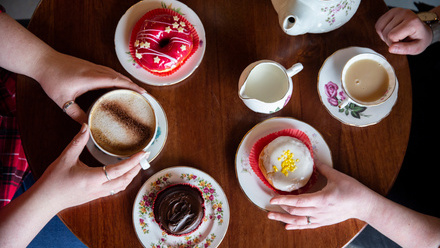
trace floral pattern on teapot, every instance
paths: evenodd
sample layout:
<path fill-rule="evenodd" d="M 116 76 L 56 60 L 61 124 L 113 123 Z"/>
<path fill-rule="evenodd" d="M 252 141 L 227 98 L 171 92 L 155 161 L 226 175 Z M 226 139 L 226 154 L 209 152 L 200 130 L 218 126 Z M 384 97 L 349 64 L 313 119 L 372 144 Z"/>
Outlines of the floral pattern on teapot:
<path fill-rule="evenodd" d="M 325 13 L 327 13 L 328 17 L 326 20 L 327 23 L 329 23 L 329 25 L 333 25 L 336 21 L 336 19 L 335 15 L 341 11 L 344 11 L 345 9 L 345 16 L 348 16 L 349 13 L 352 9 L 352 5 L 357 3 L 353 0 L 342 0 L 337 4 L 333 6 L 320 8 L 322 9 L 320 10 Z"/>

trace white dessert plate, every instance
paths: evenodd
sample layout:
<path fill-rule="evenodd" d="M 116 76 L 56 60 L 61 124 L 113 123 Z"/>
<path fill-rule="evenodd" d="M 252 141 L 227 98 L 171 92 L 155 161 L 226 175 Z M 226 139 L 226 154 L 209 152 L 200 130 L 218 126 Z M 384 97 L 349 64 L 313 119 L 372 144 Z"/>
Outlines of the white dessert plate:
<path fill-rule="evenodd" d="M 115 36 L 114 40 L 116 53 L 119 61 L 126 71 L 140 81 L 149 85 L 162 86 L 170 85 L 178 83 L 185 79 L 193 73 L 200 64 L 203 58 L 206 48 L 206 44 L 205 31 L 202 23 L 196 13 L 183 3 L 175 0 L 164 0 L 160 1 L 156 0 L 144 0 L 135 4 L 126 11 L 119 21 L 115 32 Z M 168 76 L 162 77 L 154 75 L 139 66 L 133 59 L 129 51 L 129 42 L 132 30 L 134 26 L 141 17 L 150 10 L 164 7 L 172 9 L 184 16 L 194 27 L 199 37 L 199 44 L 194 44 L 199 46 L 196 52 L 175 72 Z"/>
<path fill-rule="evenodd" d="M 190 167 L 171 167 L 158 172 L 149 178 L 140 189 L 135 199 L 133 209 L 133 220 L 134 228 L 139 239 L 144 247 L 216 247 L 220 245 L 227 231 L 229 223 L 230 215 L 229 205 L 225 194 L 220 186 L 212 177 L 200 170 Z M 195 232 L 180 237 L 172 236 L 161 230 L 159 226 L 155 221 L 152 207 L 156 194 L 167 186 L 181 183 L 194 185 L 201 190 L 205 203 L 205 216 L 201 225 Z"/>
<path fill-rule="evenodd" d="M 148 94 L 144 94 L 151 104 L 155 112 L 158 119 L 158 130 L 155 139 L 152 144 L 147 150 L 151 153 L 147 161 L 151 162 L 157 157 L 165 145 L 168 133 L 168 124 L 167 120 L 166 115 L 162 107 L 156 99 L 152 96 Z M 95 159 L 96 159 L 100 162 L 105 165 L 113 164 L 117 163 L 124 158 L 115 157 L 107 154 L 101 151 L 93 142 L 91 138 L 90 138 L 87 143 L 86 147 Z"/>
<path fill-rule="evenodd" d="M 252 128 L 243 138 L 237 150 L 235 160 L 236 173 L 240 186 L 250 201 L 263 210 L 281 212 L 285 211 L 279 207 L 270 204 L 270 199 L 277 195 L 273 190 L 266 186 L 254 172 L 251 167 L 249 161 L 249 156 L 252 146 L 261 138 L 272 133 L 285 129 L 297 129 L 303 131 L 309 138 L 312 144 L 314 155 L 314 160 L 319 161 L 328 165 L 333 166 L 333 164 L 330 149 L 319 132 L 311 126 L 303 122 L 293 118 L 283 117 L 275 117 L 261 122 Z M 312 192 L 317 191 L 325 185 L 326 179 L 319 174 L 317 182 L 306 192 Z"/>
<path fill-rule="evenodd" d="M 348 47 L 337 51 L 327 58 L 320 69 L 318 76 L 318 93 L 321 101 L 332 116 L 343 123 L 349 125 L 361 127 L 377 124 L 390 113 L 397 100 L 398 92 L 398 82 L 396 82 L 396 86 L 393 93 L 387 101 L 380 105 L 368 107 L 360 107 L 353 103 L 349 103 L 345 108 L 340 109 L 337 102 L 341 101 L 342 93 L 341 79 L 342 70 L 347 61 L 354 56 L 363 53 L 371 53 L 380 54 L 369 48 L 357 47 Z"/>

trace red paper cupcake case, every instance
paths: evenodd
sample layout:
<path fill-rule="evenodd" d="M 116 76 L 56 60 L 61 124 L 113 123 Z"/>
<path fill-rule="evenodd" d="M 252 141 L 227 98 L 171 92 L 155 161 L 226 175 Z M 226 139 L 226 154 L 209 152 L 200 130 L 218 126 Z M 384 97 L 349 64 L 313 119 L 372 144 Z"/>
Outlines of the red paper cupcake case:
<path fill-rule="evenodd" d="M 203 200 L 202 209 L 203 207 L 203 215 L 202 220 L 199 224 L 193 231 L 186 233 L 178 235 L 167 232 L 164 228 L 163 230 L 161 223 L 157 223 L 156 219 L 153 215 L 154 222 L 156 222 L 162 231 L 168 234 L 168 235 L 178 237 L 187 236 L 193 233 L 198 230 L 201 225 L 202 224 L 206 214 L 205 211 L 206 211 L 205 204 L 205 200 L 204 200 L 202 191 L 197 187 L 191 184 L 187 183 L 175 183 L 177 184 L 173 184 L 169 185 L 157 192 L 153 202 L 152 208 L 152 212 L 154 215 L 154 208 L 155 204 L 154 203 L 156 200 L 158 195 L 163 191 L 171 187 L 177 186 L 180 185 L 186 185 L 198 190 Z"/>
<path fill-rule="evenodd" d="M 305 144 L 311 153 L 312 159 L 314 158 L 313 149 L 310 140 L 307 135 L 303 132 L 299 130 L 295 129 L 285 129 L 280 131 L 270 134 L 260 139 L 252 146 L 249 157 L 250 166 L 254 172 L 263 183 L 272 190 L 278 194 L 283 195 L 296 195 L 304 193 L 308 191 L 318 179 L 318 173 L 314 164 L 313 168 L 313 172 L 309 180 L 306 185 L 297 190 L 289 192 L 279 190 L 274 188 L 267 180 L 261 171 L 259 167 L 259 156 L 265 146 L 275 139 L 281 136 L 288 136 L 299 139 L 301 141 Z"/>
<path fill-rule="evenodd" d="M 170 75 L 177 71 L 198 49 L 200 41 L 199 42 L 199 37 L 194 27 L 187 19 L 177 12 L 173 10 L 165 8 L 160 8 L 151 10 L 142 16 L 137 22 L 134 26 L 131 35 L 129 45 L 129 50 L 132 57 L 135 62 L 144 69 L 150 73 L 157 76 L 165 77 Z M 167 14 L 177 16 L 188 26 L 193 37 L 193 46 L 191 51 L 185 59 L 176 67 L 169 71 L 165 72 L 154 72 L 143 66 L 135 55 L 135 49 L 134 44 L 136 40 L 137 35 L 140 30 L 143 23 L 146 19 L 151 18 L 155 16 L 162 14 Z"/>

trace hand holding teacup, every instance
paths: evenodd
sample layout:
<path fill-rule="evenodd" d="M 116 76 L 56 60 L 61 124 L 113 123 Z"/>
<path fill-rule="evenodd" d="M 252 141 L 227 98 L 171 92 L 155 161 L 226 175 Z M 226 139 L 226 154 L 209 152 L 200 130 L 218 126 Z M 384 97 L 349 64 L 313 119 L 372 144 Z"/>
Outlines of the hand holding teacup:
<path fill-rule="evenodd" d="M 132 82 L 130 79 L 108 67 L 92 63 L 88 61 L 60 53 L 50 50 L 46 57 L 44 66 L 38 67 L 42 69 L 35 78 L 41 85 L 48 96 L 74 120 L 80 123 L 87 123 L 87 116 L 83 110 L 74 102 L 76 98 L 85 93 L 92 90 L 107 88 L 124 88 L 133 90 L 141 94 L 146 92 L 146 90 Z"/>
<path fill-rule="evenodd" d="M 111 91 L 103 95 L 94 103 L 89 112 L 89 116 L 90 136 L 96 146 L 107 155 L 122 158 L 127 158 L 141 151 L 147 152 L 147 156 L 140 161 L 141 167 L 147 170 L 150 166 L 148 159 L 148 153 L 147 151 L 154 141 L 158 128 L 158 119 L 154 110 L 151 104 L 146 97 L 146 93 L 142 94 L 129 90 L 120 89 Z"/>

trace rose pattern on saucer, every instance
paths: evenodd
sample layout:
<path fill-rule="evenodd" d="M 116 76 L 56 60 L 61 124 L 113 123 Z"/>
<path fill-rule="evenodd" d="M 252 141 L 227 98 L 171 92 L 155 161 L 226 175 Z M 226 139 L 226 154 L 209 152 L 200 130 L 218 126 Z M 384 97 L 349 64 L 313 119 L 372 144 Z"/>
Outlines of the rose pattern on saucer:
<path fill-rule="evenodd" d="M 210 208 L 212 212 L 204 217 L 203 223 L 215 221 L 218 225 L 222 225 L 224 220 L 223 217 L 224 212 L 223 209 L 223 202 L 218 199 L 218 195 L 216 190 L 212 183 L 194 174 L 188 174 L 182 173 L 179 177 L 185 181 L 199 188 L 205 201 L 206 208 Z M 144 194 L 138 204 L 139 208 L 138 214 L 139 218 L 139 224 L 144 234 L 150 233 L 150 228 L 156 228 L 148 226 L 148 223 L 154 223 L 153 204 L 155 198 L 158 192 L 172 183 L 170 179 L 174 176 L 172 173 L 166 173 L 165 175 L 158 177 L 155 181 L 150 184 L 150 190 Z M 200 231 L 199 233 L 182 236 L 182 240 L 171 246 L 173 247 L 192 247 L 205 248 L 210 247 L 216 237 L 216 233 L 211 233 L 204 237 Z M 168 234 L 162 230 L 162 237 L 157 241 L 151 244 L 151 248 L 157 248 L 172 247 L 167 244 Z"/>
<path fill-rule="evenodd" d="M 339 88 L 339 86 L 331 81 L 329 81 L 325 86 L 325 92 L 328 98 L 327 99 L 331 106 L 339 108 L 339 104 L 346 99 L 346 96 L 342 90 L 338 92 Z M 363 106 L 359 106 L 355 104 L 350 102 L 351 103 L 347 104 L 344 108 L 340 108 L 339 111 L 340 113 L 344 113 L 347 117 L 350 113 L 352 117 L 359 119 L 362 117 L 370 117 L 370 115 L 365 115 L 363 112 L 368 108 Z"/>
<path fill-rule="evenodd" d="M 352 9 L 352 5 L 356 2 L 353 0 L 342 0 L 337 4 L 333 6 L 321 8 L 321 11 L 325 13 L 327 13 L 328 17 L 327 16 L 326 22 L 329 23 L 330 26 L 334 24 L 336 22 L 336 18 L 335 15 L 339 12 L 345 10 L 345 15 L 347 16 Z"/>

